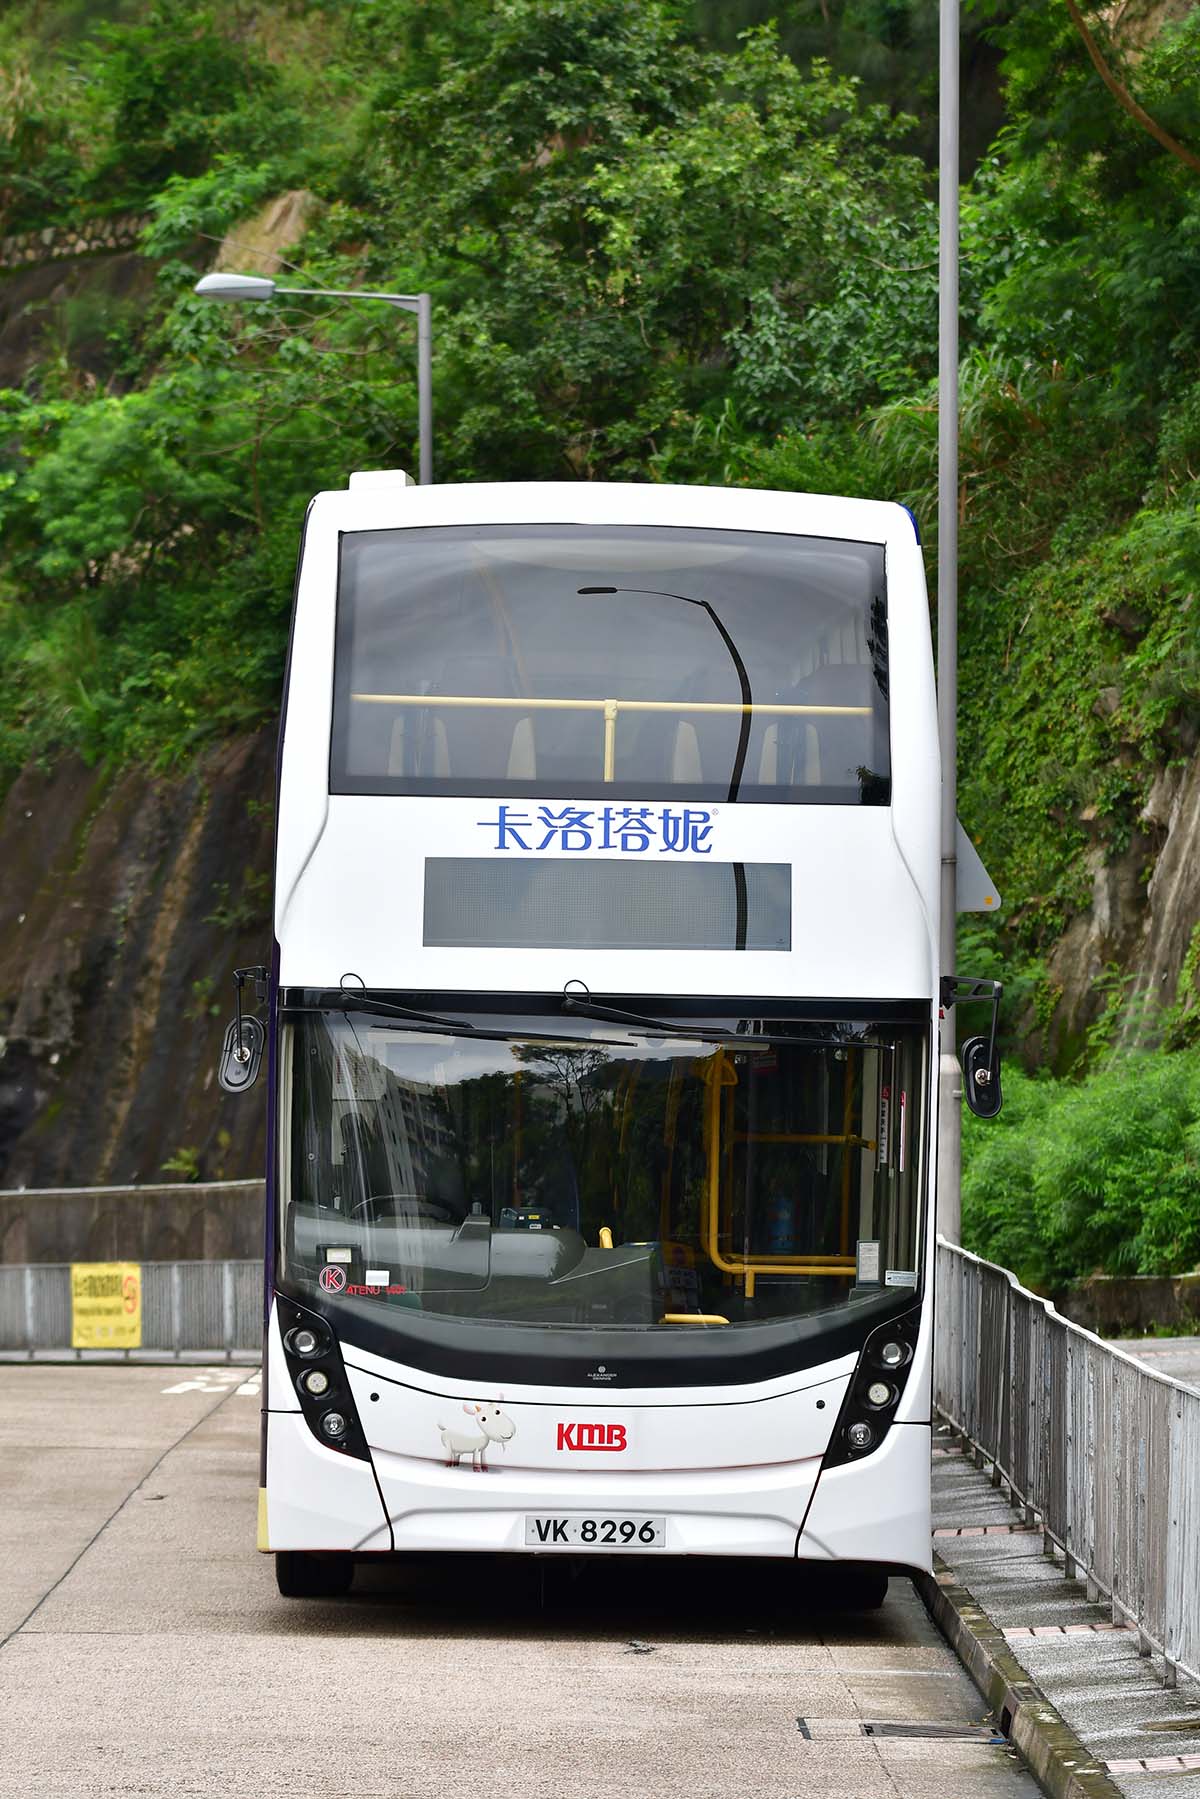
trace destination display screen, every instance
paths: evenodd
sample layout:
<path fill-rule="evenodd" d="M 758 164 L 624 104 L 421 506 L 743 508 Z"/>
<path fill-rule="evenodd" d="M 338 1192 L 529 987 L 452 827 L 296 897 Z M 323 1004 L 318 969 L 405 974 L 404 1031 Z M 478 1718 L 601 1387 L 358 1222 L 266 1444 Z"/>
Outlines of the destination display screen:
<path fill-rule="evenodd" d="M 565 860 L 454 857 L 425 860 L 423 943 L 435 947 L 582 947 L 616 949 L 736 949 L 784 951 L 791 949 L 791 867 L 787 864 L 679 862 L 672 866 L 621 859 Z"/>

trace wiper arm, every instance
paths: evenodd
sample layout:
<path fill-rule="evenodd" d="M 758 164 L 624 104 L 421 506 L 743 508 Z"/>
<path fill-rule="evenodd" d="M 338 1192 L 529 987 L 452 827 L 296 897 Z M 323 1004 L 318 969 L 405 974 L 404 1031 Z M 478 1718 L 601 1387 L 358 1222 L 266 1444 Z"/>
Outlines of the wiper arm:
<path fill-rule="evenodd" d="M 745 1035 L 712 1026 L 671 1023 L 645 1015 L 597 1004 L 585 989 L 583 995 L 565 990 L 560 1008 L 563 1012 L 613 1021 L 643 1030 L 649 1035 L 675 1036 L 755 1051 L 764 1051 L 777 1046 L 809 1047 L 825 1049 L 840 1047 L 837 1039 L 758 1033 Z"/>
<path fill-rule="evenodd" d="M 669 1023 L 652 1017 L 597 1004 L 588 997 L 584 998 L 565 991 L 560 1009 L 566 1014 L 595 1017 L 639 1029 L 649 1035 L 676 1036 L 699 1041 L 733 1045 L 749 1049 L 767 1048 L 772 1040 L 762 1037 L 751 1037 L 709 1026 L 693 1026 Z"/>
<path fill-rule="evenodd" d="M 423 1012 L 374 997 L 359 990 L 342 987 L 329 993 L 319 992 L 313 1005 L 285 1005 L 280 1009 L 288 1013 L 360 1010 L 400 1018 L 413 1033 L 445 1035 L 468 1035 L 477 1040 L 503 1042 L 535 1042 L 542 1039 L 552 1042 L 570 1044 L 576 1040 L 555 1033 L 521 1028 L 498 1029 L 478 1026 L 468 1021 Z M 620 1041 L 590 1037 L 585 1042 L 621 1047 Z"/>
<path fill-rule="evenodd" d="M 364 989 L 347 987 L 347 980 L 361 977 L 344 975 L 338 989 L 339 996 L 348 1006 L 400 1017 L 451 1032 L 476 1034 L 476 1027 L 468 1021 L 426 1013 L 367 995 Z"/>
<path fill-rule="evenodd" d="M 703 1034 L 702 1030 L 695 1030 L 667 1023 L 648 1016 L 600 1005 L 570 993 L 564 993 L 560 1010 L 565 1014 L 587 1016 L 629 1025 L 645 1030 L 666 1035 L 682 1035 L 697 1037 Z"/>

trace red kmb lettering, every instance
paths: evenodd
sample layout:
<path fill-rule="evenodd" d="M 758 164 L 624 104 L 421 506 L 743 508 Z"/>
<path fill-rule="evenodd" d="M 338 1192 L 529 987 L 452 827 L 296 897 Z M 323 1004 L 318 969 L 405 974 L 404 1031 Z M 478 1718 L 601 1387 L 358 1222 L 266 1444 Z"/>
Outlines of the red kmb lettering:
<path fill-rule="evenodd" d="M 625 1426 L 620 1424 L 586 1423 L 573 1422 L 568 1424 L 559 1423 L 557 1429 L 557 1446 L 559 1450 L 596 1452 L 623 1452 L 627 1446 Z"/>

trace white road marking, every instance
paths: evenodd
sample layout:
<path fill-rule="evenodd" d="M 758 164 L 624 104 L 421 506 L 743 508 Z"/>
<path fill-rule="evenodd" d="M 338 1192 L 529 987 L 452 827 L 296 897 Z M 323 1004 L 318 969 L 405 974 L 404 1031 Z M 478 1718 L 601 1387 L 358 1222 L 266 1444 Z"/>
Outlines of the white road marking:
<path fill-rule="evenodd" d="M 194 1369 L 190 1378 L 161 1389 L 167 1395 L 189 1392 L 225 1393 L 234 1388 L 239 1395 L 256 1396 L 261 1392 L 261 1370 L 257 1370 L 248 1375 L 244 1367 L 226 1365 L 218 1367 Z"/>

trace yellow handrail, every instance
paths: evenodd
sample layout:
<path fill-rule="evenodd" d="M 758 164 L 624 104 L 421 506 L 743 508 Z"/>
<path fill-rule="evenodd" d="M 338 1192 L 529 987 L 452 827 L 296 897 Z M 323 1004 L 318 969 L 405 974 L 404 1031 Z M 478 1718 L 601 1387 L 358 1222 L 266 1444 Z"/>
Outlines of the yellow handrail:
<path fill-rule="evenodd" d="M 802 705 L 753 701 L 750 705 L 741 702 L 714 702 L 679 700 L 648 700 L 444 695 L 435 693 L 414 695 L 354 691 L 351 695 L 353 702 L 363 703 L 439 707 L 450 706 L 533 710 L 566 709 L 602 711 L 611 706 L 620 711 L 716 713 L 721 714 L 761 713 L 775 715 L 822 716 L 871 716 L 872 708 L 867 706 Z"/>
<path fill-rule="evenodd" d="M 710 1261 L 720 1270 L 745 1281 L 745 1297 L 753 1298 L 756 1274 L 786 1274 L 820 1276 L 852 1276 L 856 1269 L 855 1258 L 844 1255 L 811 1255 L 795 1257 L 768 1254 L 731 1258 L 722 1253 L 719 1242 L 720 1172 L 720 1126 L 721 1096 L 726 1087 L 726 1050 L 720 1046 L 703 1071 L 708 1090 L 705 1123 L 708 1176 L 703 1221 L 703 1244 Z M 736 1082 L 736 1075 L 730 1067 L 728 1072 Z"/>
<path fill-rule="evenodd" d="M 873 713 L 871 706 L 834 706 L 731 702 L 521 697 L 508 696 L 418 695 L 353 691 L 350 698 L 356 703 L 437 708 L 447 707 L 516 709 L 521 711 L 560 710 L 600 711 L 603 715 L 603 780 L 608 783 L 615 781 L 615 740 L 617 719 L 621 712 L 728 714 L 740 715 L 758 713 L 775 716 L 868 717 Z"/>

